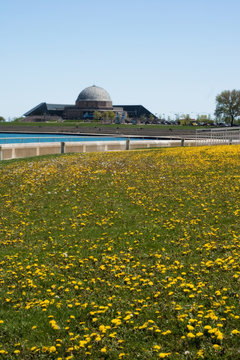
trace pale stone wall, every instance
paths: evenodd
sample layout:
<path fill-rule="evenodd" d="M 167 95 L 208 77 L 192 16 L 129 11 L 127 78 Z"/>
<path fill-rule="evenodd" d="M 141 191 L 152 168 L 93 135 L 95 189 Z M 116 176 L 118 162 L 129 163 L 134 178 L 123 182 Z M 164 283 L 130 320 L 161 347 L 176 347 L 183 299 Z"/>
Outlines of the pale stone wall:
<path fill-rule="evenodd" d="M 66 143 L 65 144 L 65 151 L 66 153 L 73 152 L 84 152 L 84 145 L 82 144 L 76 143 L 78 144 L 72 143 L 68 143 L 70 142 Z"/>
<path fill-rule="evenodd" d="M 33 146 L 29 147 L 20 147 L 22 148 L 17 147 L 13 150 L 15 150 L 15 158 L 21 158 L 35 156 L 39 155 L 37 153 L 37 148 Z"/>
<path fill-rule="evenodd" d="M 59 154 L 60 152 L 60 143 L 57 144 L 45 146 L 37 146 L 39 153 L 38 155 L 42 155 L 55 154 Z"/>
<path fill-rule="evenodd" d="M 67 153 L 92 152 L 113 151 L 117 151 L 126 150 L 126 140 L 122 140 L 118 141 L 99 141 L 77 142 L 68 142 L 64 143 L 64 152 L 62 147 L 61 149 L 61 143 L 42 143 L 20 144 L 8 144 L 0 145 L 0 160 L 5 160 L 9 159 L 29 157 L 42 155 L 53 154 L 59 154 L 62 152 Z M 166 147 L 181 146 L 181 140 L 134 140 L 130 139 L 129 149 L 139 149 L 161 147 Z M 184 141 L 184 146 L 195 146 L 195 141 L 189 140 Z"/>
<path fill-rule="evenodd" d="M 40 155 L 55 154 L 59 154 L 60 152 L 60 143 L 40 143 L 42 144 L 36 143 L 33 143 L 29 144 L 8 144 L 0 145 L 0 160 L 5 160 L 17 158 L 22 158 L 36 156 Z"/>

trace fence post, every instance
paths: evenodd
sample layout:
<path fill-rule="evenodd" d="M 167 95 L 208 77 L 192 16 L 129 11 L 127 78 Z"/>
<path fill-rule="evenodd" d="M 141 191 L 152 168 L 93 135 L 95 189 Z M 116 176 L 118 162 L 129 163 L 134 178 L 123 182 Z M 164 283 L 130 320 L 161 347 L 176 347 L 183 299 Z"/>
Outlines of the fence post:
<path fill-rule="evenodd" d="M 2 159 L 2 146 L 0 146 L 0 162 Z"/>
<path fill-rule="evenodd" d="M 184 147 L 184 139 L 181 139 L 181 147 Z"/>
<path fill-rule="evenodd" d="M 64 154 L 65 152 L 65 142 L 61 142 L 61 154 Z"/>
<path fill-rule="evenodd" d="M 229 138 L 229 145 L 232 145 L 232 138 Z"/>
<path fill-rule="evenodd" d="M 129 150 L 130 148 L 130 140 L 128 137 L 126 140 L 126 150 Z"/>

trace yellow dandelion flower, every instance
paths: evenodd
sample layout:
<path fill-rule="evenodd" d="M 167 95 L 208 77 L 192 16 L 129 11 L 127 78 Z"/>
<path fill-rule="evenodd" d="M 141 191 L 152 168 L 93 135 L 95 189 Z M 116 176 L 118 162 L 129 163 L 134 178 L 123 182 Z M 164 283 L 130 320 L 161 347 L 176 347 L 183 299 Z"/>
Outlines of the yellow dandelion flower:
<path fill-rule="evenodd" d="M 114 338 L 115 337 L 117 333 L 115 332 L 112 333 L 111 334 L 110 332 L 109 337 Z"/>
<path fill-rule="evenodd" d="M 114 319 L 112 319 L 111 322 L 117 326 L 121 324 L 121 320 L 118 318 Z"/>
<path fill-rule="evenodd" d="M 87 343 L 87 341 L 85 340 L 81 340 L 79 343 L 80 348 L 81 347 L 84 347 Z"/>
<path fill-rule="evenodd" d="M 99 327 L 99 331 L 103 333 L 106 333 L 106 327 L 104 325 L 100 325 Z"/>
<path fill-rule="evenodd" d="M 171 334 L 171 330 L 166 330 L 168 331 L 162 332 L 162 335 L 166 335 Z"/>
<path fill-rule="evenodd" d="M 189 332 L 187 335 L 188 338 L 195 338 L 195 335 L 193 333 Z"/>
<path fill-rule="evenodd" d="M 223 338 L 223 333 L 222 333 L 219 331 L 218 331 L 214 334 L 216 334 L 218 340 L 222 340 Z"/>
<path fill-rule="evenodd" d="M 203 349 L 200 349 L 197 353 L 197 357 L 200 358 L 204 358 L 204 353 Z"/>
<path fill-rule="evenodd" d="M 161 358 L 164 358 L 169 356 L 172 354 L 170 353 L 160 353 L 157 355 Z"/>
<path fill-rule="evenodd" d="M 211 326 L 209 325 L 207 325 L 205 326 L 204 327 L 205 330 L 210 330 L 211 328 Z"/>

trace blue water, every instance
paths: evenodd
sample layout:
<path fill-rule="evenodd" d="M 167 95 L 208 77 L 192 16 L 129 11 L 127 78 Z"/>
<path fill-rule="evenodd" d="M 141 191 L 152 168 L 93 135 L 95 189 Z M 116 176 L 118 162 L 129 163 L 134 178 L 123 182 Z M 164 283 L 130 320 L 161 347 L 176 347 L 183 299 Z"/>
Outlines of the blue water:
<path fill-rule="evenodd" d="M 122 140 L 126 140 L 126 138 L 122 137 L 114 137 L 92 136 L 83 136 L 73 135 L 41 134 L 35 134 L 13 133 L 0 133 L 0 144 L 28 143 L 49 142 L 64 142 L 71 141 L 69 142 L 96 141 L 107 141 Z M 141 140 L 138 138 L 134 138 L 134 140 Z"/>

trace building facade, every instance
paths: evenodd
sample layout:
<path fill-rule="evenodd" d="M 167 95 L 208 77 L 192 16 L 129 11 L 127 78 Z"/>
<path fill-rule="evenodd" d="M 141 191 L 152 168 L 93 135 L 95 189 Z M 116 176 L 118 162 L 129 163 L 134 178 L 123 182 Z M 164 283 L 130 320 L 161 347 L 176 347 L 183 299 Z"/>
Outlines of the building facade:
<path fill-rule="evenodd" d="M 101 113 L 111 112 L 111 116 L 115 115 L 115 119 L 122 123 L 127 119 L 133 119 L 137 120 L 143 118 L 147 119 L 151 117 L 155 117 L 151 112 L 141 105 L 113 105 L 111 98 L 107 91 L 100 87 L 93 85 L 82 90 L 76 100 L 75 105 L 54 104 L 50 104 L 43 102 L 38 105 L 24 114 L 25 120 L 34 121 L 67 120 L 89 120 L 94 119 L 96 112 L 101 116 Z"/>

